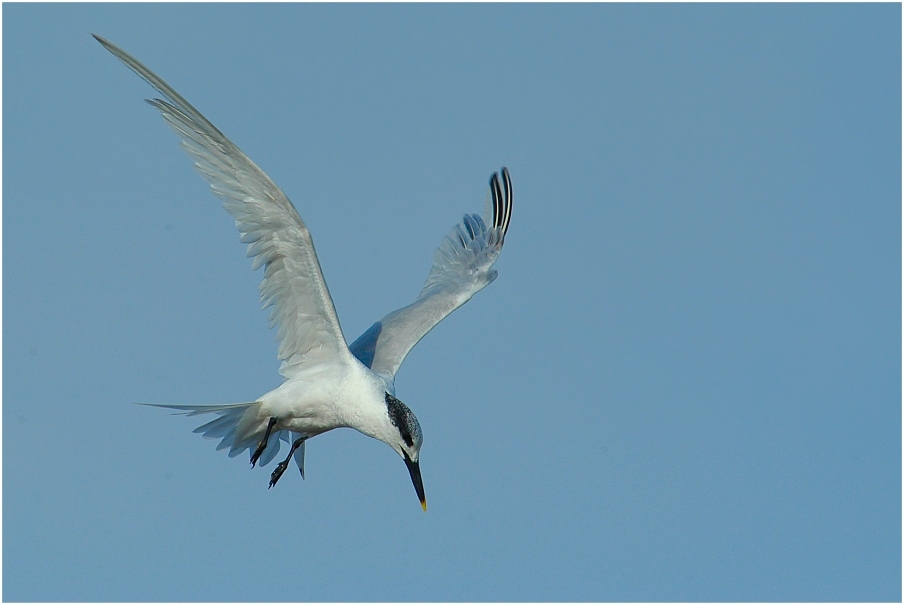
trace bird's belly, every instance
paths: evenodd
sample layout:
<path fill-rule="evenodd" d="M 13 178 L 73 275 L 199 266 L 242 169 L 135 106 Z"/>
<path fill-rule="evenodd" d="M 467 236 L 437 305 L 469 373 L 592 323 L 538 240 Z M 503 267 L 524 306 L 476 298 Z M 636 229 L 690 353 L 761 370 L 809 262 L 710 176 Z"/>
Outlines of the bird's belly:
<path fill-rule="evenodd" d="M 277 428 L 306 434 L 310 437 L 336 428 L 348 426 L 348 409 L 353 406 L 367 385 L 359 383 L 355 374 L 338 369 L 331 372 L 319 372 L 315 374 L 294 377 L 261 398 L 262 405 L 259 414 L 264 418 L 277 417 Z"/>
<path fill-rule="evenodd" d="M 340 417 L 336 413 L 335 406 L 326 401 L 319 400 L 305 402 L 297 406 L 284 416 L 279 417 L 278 422 L 279 428 L 305 434 L 311 437 L 330 430 L 343 426 Z"/>

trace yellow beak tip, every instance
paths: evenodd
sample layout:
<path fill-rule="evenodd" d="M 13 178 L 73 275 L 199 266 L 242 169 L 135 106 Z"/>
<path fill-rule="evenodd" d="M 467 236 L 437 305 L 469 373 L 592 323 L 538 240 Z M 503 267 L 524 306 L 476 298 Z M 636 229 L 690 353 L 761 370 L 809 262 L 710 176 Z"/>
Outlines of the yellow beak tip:
<path fill-rule="evenodd" d="M 426 512 L 427 508 L 427 504 L 426 501 L 423 501 L 421 502 L 423 510 Z"/>

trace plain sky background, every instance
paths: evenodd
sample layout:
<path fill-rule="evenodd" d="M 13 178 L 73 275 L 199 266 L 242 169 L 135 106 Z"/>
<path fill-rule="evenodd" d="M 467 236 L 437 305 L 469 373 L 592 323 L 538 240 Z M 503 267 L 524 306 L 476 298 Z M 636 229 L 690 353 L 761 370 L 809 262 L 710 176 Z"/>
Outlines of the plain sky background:
<path fill-rule="evenodd" d="M 901 600 L 901 9 L 900 5 L 3 5 L 3 600 L 390 600 L 818 600 Z M 517 199 L 497 281 L 426 336 L 397 376 L 397 394 L 417 413 L 426 437 L 421 459 L 430 510 L 422 513 L 402 461 L 386 446 L 350 430 L 333 431 L 308 443 L 305 482 L 294 471 L 268 492 L 269 468 L 251 470 L 190 431 L 199 423 L 133 402 L 216 403 L 248 401 L 279 385 L 274 337 L 258 304 L 257 283 L 234 227 L 156 112 L 142 101 L 154 92 L 90 37 L 93 31 L 120 45 L 173 85 L 259 164 L 292 199 L 311 230 L 348 340 L 385 313 L 413 300 L 428 272 L 434 248 L 464 212 L 482 211 L 488 176 L 504 164 L 511 169 Z"/>

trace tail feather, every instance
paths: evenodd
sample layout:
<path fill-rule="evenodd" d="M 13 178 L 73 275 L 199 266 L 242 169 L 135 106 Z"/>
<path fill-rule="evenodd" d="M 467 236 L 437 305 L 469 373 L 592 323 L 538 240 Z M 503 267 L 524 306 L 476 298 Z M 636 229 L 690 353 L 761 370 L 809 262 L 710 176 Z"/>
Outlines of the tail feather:
<path fill-rule="evenodd" d="M 244 403 L 225 404 L 203 405 L 187 405 L 167 404 L 145 403 L 139 403 L 138 405 L 176 410 L 181 413 L 187 416 L 195 416 L 210 413 L 224 413 L 230 410 L 239 409 L 246 409 L 251 406 L 257 405 L 261 402 L 248 402 Z"/>
<path fill-rule="evenodd" d="M 294 459 L 303 480 L 305 476 L 304 471 L 304 458 L 306 441 L 303 441 L 300 447 L 294 452 Z M 292 442 L 303 436 L 300 433 L 290 432 L 290 439 Z"/>
<path fill-rule="evenodd" d="M 205 438 L 212 439 L 220 439 L 231 432 L 234 436 L 235 421 L 230 415 L 223 415 L 205 424 L 200 426 L 193 430 L 194 433 L 201 433 Z"/>
<path fill-rule="evenodd" d="M 256 446 L 260 438 L 259 431 L 254 429 L 259 423 L 256 411 L 259 402 L 216 405 L 182 405 L 160 404 L 140 404 L 149 406 L 175 410 L 179 413 L 190 417 L 206 414 L 218 414 L 217 418 L 198 427 L 193 431 L 211 439 L 221 439 L 216 449 L 221 450 L 230 447 L 229 456 L 234 457 L 243 451 Z M 278 433 L 272 436 L 266 452 L 268 462 L 272 459 L 276 452 L 270 452 L 272 446 L 276 443 L 272 450 L 278 450 Z"/>

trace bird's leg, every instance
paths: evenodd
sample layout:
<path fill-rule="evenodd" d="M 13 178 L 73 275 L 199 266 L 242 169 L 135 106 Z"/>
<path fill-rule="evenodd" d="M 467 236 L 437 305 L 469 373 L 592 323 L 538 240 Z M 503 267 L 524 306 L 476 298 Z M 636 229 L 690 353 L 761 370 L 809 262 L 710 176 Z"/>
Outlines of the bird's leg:
<path fill-rule="evenodd" d="M 259 443 L 256 449 L 251 456 L 251 467 L 254 468 L 256 463 L 264 451 L 267 445 L 273 428 L 277 421 L 276 417 L 270 417 L 268 425 L 264 437 Z"/>
<path fill-rule="evenodd" d="M 285 460 L 279 463 L 271 474 L 271 477 L 268 489 L 272 488 L 277 482 L 287 468 L 294 453 L 302 444 L 305 441 L 306 437 L 302 437 L 295 440 Z"/>

